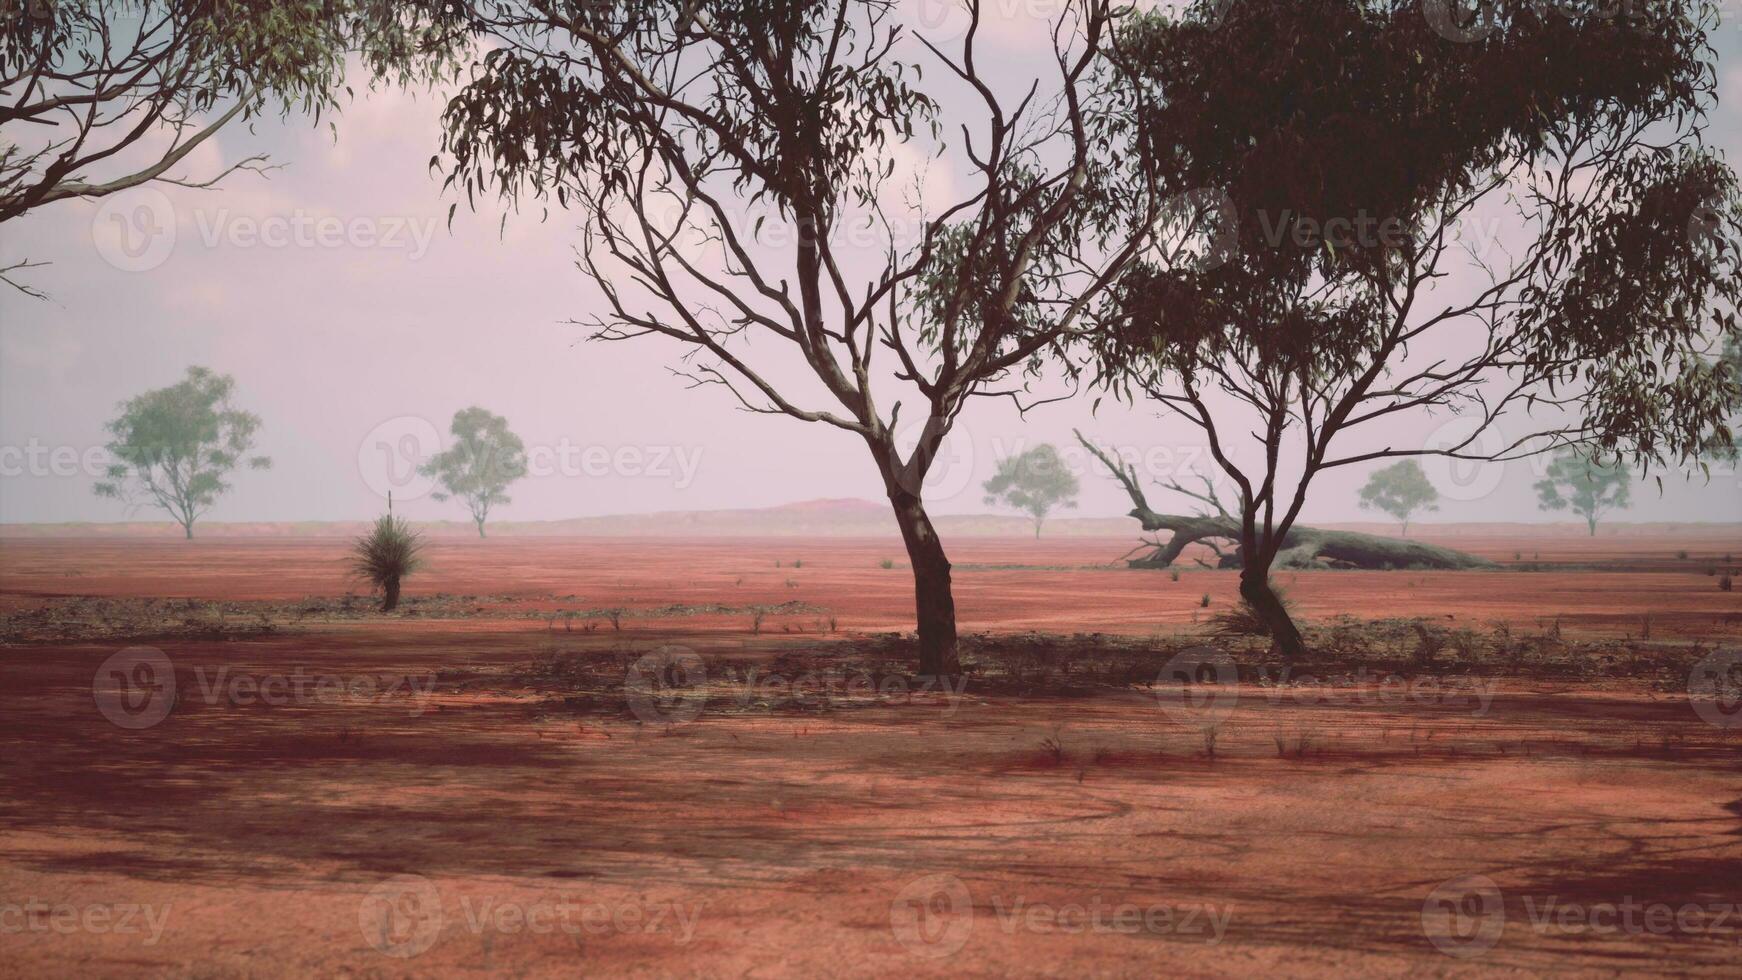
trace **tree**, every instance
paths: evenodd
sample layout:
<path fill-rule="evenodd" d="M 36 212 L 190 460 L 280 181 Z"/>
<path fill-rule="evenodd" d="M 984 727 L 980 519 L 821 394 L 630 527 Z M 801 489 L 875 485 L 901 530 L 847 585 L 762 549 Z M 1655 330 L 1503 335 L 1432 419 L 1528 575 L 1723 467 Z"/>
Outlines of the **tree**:
<path fill-rule="evenodd" d="M 1364 508 L 1381 510 L 1400 520 L 1403 533 L 1406 537 L 1411 515 L 1420 510 L 1437 511 L 1438 493 L 1416 460 L 1409 458 L 1374 472 L 1360 491 L 1360 500 Z"/>
<path fill-rule="evenodd" d="M 1131 21 L 1117 48 L 1146 84 L 1122 158 L 1149 169 L 1179 204 L 1157 228 L 1157 246 L 1123 274 L 1098 316 L 1097 379 L 1122 397 L 1146 400 L 1195 425 L 1234 489 L 1242 595 L 1268 624 L 1284 656 L 1300 656 L 1305 644 L 1268 582 L 1317 473 L 1379 459 L 1431 455 L 1499 462 L 1572 446 L 1633 463 L 1688 458 L 1736 403 L 1739 392 L 1707 360 L 1713 336 L 1736 337 L 1742 228 L 1735 175 L 1701 140 L 1717 77 L 1709 41 L 1718 13 L 1710 2 L 1580 7 L 1519 2 L 1484 3 L 1483 31 L 1456 32 L 1405 0 L 1197 0 L 1179 18 L 1156 12 Z M 1463 427 L 1442 441 L 1406 436 L 1434 419 Z"/>
<path fill-rule="evenodd" d="M 1568 451 L 1556 457 L 1548 467 L 1545 477 L 1534 485 L 1539 497 L 1539 508 L 1545 510 L 1570 510 L 1586 519 L 1589 535 L 1594 536 L 1599 517 L 1610 511 L 1628 506 L 1630 499 L 1631 473 L 1624 467 L 1603 464 L 1584 454 Z"/>
<path fill-rule="evenodd" d="M 445 490 L 431 495 L 439 502 L 456 496 L 467 504 L 481 538 L 485 536 L 485 523 L 492 506 L 511 502 L 505 491 L 510 484 L 526 475 L 527 461 L 522 440 L 508 429 L 507 419 L 476 406 L 455 413 L 450 430 L 456 441 L 451 447 L 433 457 L 421 467 L 421 472 L 438 480 Z"/>
<path fill-rule="evenodd" d="M 56 200 L 99 198 L 154 181 L 205 188 L 238 170 L 264 171 L 267 157 L 256 153 L 201 179 L 171 173 L 195 149 L 232 121 L 259 118 L 270 112 L 318 114 L 335 108 L 344 89 L 348 55 L 358 55 L 375 80 L 432 78 L 450 67 L 457 23 L 445 5 L 374 0 L 331 0 L 264 3 L 247 0 L 12 0 L 0 28 L 0 224 Z M 0 270 L 0 280 L 34 296 L 41 294 L 5 275 L 38 263 L 25 262 Z"/>
<path fill-rule="evenodd" d="M 1027 513 L 1034 523 L 1035 537 L 1039 538 L 1044 520 L 1055 507 L 1074 508 L 1080 487 L 1077 479 L 1069 470 L 1053 446 L 1049 444 L 1040 444 L 1026 451 L 1001 460 L 994 476 L 983 484 L 988 505 L 1003 504 Z"/>
<path fill-rule="evenodd" d="M 596 340 L 664 337 L 687 350 L 679 374 L 693 386 L 720 385 L 747 411 L 833 426 L 866 444 L 903 537 L 914 570 L 920 672 L 951 675 L 959 669 L 950 563 L 923 503 L 924 480 L 959 413 L 974 395 L 1021 396 L 1012 386 L 1080 326 L 1082 312 L 1140 247 L 1146 222 L 1141 175 L 1120 187 L 1130 208 L 1116 215 L 1092 205 L 1110 191 L 1094 151 L 1108 66 L 1099 56 L 1113 15 L 1106 0 L 1067 3 L 1052 36 L 1056 95 L 1043 98 L 1039 84 L 1014 106 L 1004 105 L 980 69 L 978 0 L 968 3 L 972 25 L 953 57 L 894 23 L 894 0 L 731 0 L 699 6 L 687 0 L 607 0 L 553 12 L 531 3 L 480 4 L 474 15 L 493 48 L 445 114 L 448 182 L 472 197 L 489 187 L 512 199 L 527 193 L 584 215 L 580 266 L 603 294 L 606 314 L 588 323 Z M 969 186 L 954 202 L 927 207 L 920 179 L 897 173 L 897 161 L 943 158 Z M 946 139 L 937 102 L 912 84 L 920 69 L 900 53 L 911 49 L 960 83 L 963 96 Z M 809 371 L 804 385 L 773 382 L 790 364 Z M 912 179 L 915 193 L 903 211 L 902 181 Z"/>
<path fill-rule="evenodd" d="M 120 404 L 120 415 L 106 426 L 113 437 L 106 447 L 115 460 L 93 490 L 98 496 L 121 500 L 133 506 L 148 502 L 165 510 L 184 528 L 186 538 L 192 539 L 194 522 L 231 486 L 225 478 L 245 459 L 251 469 L 270 468 L 268 456 L 247 456 L 261 423 L 257 415 L 232 407 L 233 378 L 197 366 L 189 368 L 183 381 L 169 387 L 149 391 Z"/>
<path fill-rule="evenodd" d="M 400 597 L 402 579 L 422 568 L 423 538 L 403 519 L 395 516 L 390 512 L 375 521 L 369 533 L 358 538 L 352 546 L 352 571 L 382 594 L 382 612 L 391 612 L 396 608 Z"/>

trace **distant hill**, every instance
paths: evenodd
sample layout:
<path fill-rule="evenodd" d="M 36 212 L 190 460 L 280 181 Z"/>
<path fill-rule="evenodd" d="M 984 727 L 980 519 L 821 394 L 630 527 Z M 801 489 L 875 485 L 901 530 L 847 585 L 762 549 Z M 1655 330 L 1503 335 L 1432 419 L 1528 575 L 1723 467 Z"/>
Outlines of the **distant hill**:
<path fill-rule="evenodd" d="M 894 537 L 898 534 L 886 503 L 856 498 L 830 498 L 804 501 L 764 508 L 613 515 L 550 521 L 502 521 L 489 524 L 489 536 L 688 537 Z M 0 524 L 0 537 L 180 537 L 180 527 L 167 521 L 99 523 Z M 197 524 L 196 534 L 206 537 L 308 538 L 356 535 L 368 522 L 211 522 Z M 1493 536 L 1533 538 L 1586 536 L 1584 523 L 1416 523 L 1411 526 L 1417 536 L 1435 538 Z M 1028 537 L 1034 532 L 1027 518 L 1006 514 L 935 515 L 941 536 Z M 1046 537 L 1115 537 L 1135 539 L 1140 531 L 1134 519 L 1119 517 L 1059 517 L 1045 524 Z M 1739 523 L 1610 523 L 1599 526 L 1598 537 L 1665 536 L 1699 537 L 1742 530 Z M 418 522 L 431 537 L 475 536 L 474 527 L 467 521 Z M 1319 523 L 1313 526 L 1387 534 L 1397 533 L 1394 522 Z"/>

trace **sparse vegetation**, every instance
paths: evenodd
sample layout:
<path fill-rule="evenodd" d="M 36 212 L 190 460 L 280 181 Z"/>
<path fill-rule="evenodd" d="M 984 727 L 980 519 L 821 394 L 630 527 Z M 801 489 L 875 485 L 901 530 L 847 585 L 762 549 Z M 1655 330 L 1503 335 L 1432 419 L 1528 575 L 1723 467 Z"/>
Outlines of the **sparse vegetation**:
<path fill-rule="evenodd" d="M 1032 521 L 1035 537 L 1039 539 L 1044 521 L 1054 508 L 1075 508 L 1080 486 L 1054 446 L 1043 443 L 1016 455 L 1000 460 L 995 475 L 984 483 L 985 503 L 989 505 L 1003 504 L 1026 513 Z"/>
<path fill-rule="evenodd" d="M 389 513 L 377 519 L 369 532 L 357 539 L 352 548 L 352 571 L 367 582 L 382 595 L 381 611 L 393 611 L 399 604 L 402 580 L 423 566 L 420 556 L 423 546 L 422 536 L 403 519 Z"/>
<path fill-rule="evenodd" d="M 431 497 L 439 502 L 455 497 L 466 503 L 480 537 L 485 537 L 485 525 L 492 507 L 512 502 L 505 488 L 526 475 L 528 467 L 523 441 L 510 430 L 506 419 L 474 405 L 455 414 L 449 430 L 455 441 L 450 448 L 436 455 L 421 467 L 421 472 L 436 479 L 442 488 Z"/>
<path fill-rule="evenodd" d="M 250 469 L 267 469 L 272 461 L 266 456 L 247 456 L 261 423 L 258 416 L 232 407 L 233 379 L 198 366 L 189 368 L 183 381 L 170 387 L 149 391 L 124 402 L 119 416 L 107 424 L 112 437 L 106 448 L 115 460 L 93 489 L 98 496 L 124 501 L 130 508 L 148 504 L 165 510 L 182 526 L 186 538 L 192 539 L 194 523 L 230 486 L 227 475 L 245 460 Z"/>

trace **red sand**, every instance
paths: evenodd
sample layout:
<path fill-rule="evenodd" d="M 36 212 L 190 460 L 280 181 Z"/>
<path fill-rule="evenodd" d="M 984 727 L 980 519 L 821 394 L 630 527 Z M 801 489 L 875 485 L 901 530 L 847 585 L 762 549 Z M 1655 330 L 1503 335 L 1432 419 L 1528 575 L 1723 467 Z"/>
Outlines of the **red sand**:
<path fill-rule="evenodd" d="M 107 723 L 93 704 L 92 679 L 113 646 L 0 647 L 6 753 L 0 761 L 0 972 L 19 975 L 432 975 L 442 973 L 701 975 L 1418 975 L 1673 972 L 1734 976 L 1742 953 L 1742 729 L 1706 725 L 1683 696 L 1637 684 L 1502 681 L 1486 711 L 1473 697 L 1383 698 L 1375 689 L 1344 690 L 1321 701 L 1301 691 L 1245 689 L 1206 757 L 1203 717 L 1163 712 L 1149 696 L 1065 699 L 933 694 L 814 716 L 709 711 L 670 728 L 549 710 L 524 690 L 456 689 L 439 672 L 519 665 L 545 652 L 679 641 L 702 652 L 771 653 L 806 641 L 703 618 L 626 622 L 624 634 L 549 631 L 541 620 L 489 618 L 314 625 L 259 639 L 165 642 L 181 700 L 163 723 L 134 732 Z M 910 580 L 888 542 L 575 541 L 440 542 L 410 592 L 483 595 L 496 608 L 806 601 L 828 608 L 844 630 L 909 628 Z M 1304 616 L 1454 615 L 1460 621 L 1563 619 L 1569 628 L 1619 634 L 1650 613 L 1655 636 L 1733 639 L 1742 599 L 1718 592 L 1703 563 L 1742 542 L 1557 542 L 1541 561 L 1615 561 L 1667 571 L 1300 573 L 1288 585 Z M 1189 625 L 1201 594 L 1230 601 L 1228 572 L 1155 573 L 1080 567 L 1116 557 L 1126 542 L 964 541 L 953 546 L 962 619 L 969 629 L 1144 632 Z M 340 542 L 7 542 L 0 543 L 0 596 L 12 608 L 67 594 L 289 599 L 344 591 Z M 292 675 L 434 683 L 428 695 L 327 692 L 273 704 L 204 689 L 227 667 L 224 682 Z M 1462 920 L 1469 959 L 1447 955 L 1427 936 L 1451 912 Z M 1470 874 L 1491 880 L 1497 907 L 1480 888 L 1435 889 Z"/>

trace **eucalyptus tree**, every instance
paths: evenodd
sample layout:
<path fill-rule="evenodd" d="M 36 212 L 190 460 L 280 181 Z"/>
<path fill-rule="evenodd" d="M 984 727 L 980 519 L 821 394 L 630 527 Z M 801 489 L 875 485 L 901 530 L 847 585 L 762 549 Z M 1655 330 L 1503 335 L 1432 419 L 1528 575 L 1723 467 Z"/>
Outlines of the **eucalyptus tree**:
<path fill-rule="evenodd" d="M 478 2 L 468 12 L 491 49 L 444 114 L 448 181 L 470 200 L 490 191 L 571 209 L 584 220 L 578 267 L 599 287 L 605 312 L 585 322 L 596 339 L 665 338 L 684 352 L 676 371 L 693 386 L 719 386 L 744 410 L 830 426 L 863 442 L 881 479 L 914 569 L 920 670 L 930 675 L 959 669 L 950 563 L 924 505 L 924 484 L 952 426 L 973 395 L 1022 395 L 1026 376 L 1081 325 L 1084 310 L 1139 248 L 1147 225 L 1141 179 L 1118 187 L 1129 205 L 1115 215 L 1106 206 L 1105 162 L 1097 154 L 1107 101 L 1117 97 L 1103 53 L 1115 15 L 1106 0 L 1074 0 L 1061 6 L 1044 71 L 1014 102 L 1001 97 L 985 65 L 1007 72 L 1016 61 L 983 45 L 980 4 L 968 3 L 969 29 L 948 48 L 905 30 L 893 0 L 600 0 L 586 3 Z M 936 189 L 900 166 L 930 158 L 965 189 L 954 200 L 926 202 Z M 923 69 L 947 83 L 919 87 Z"/>
<path fill-rule="evenodd" d="M 455 413 L 450 428 L 454 443 L 424 463 L 419 471 L 438 480 L 442 489 L 432 495 L 439 501 L 457 498 L 466 504 L 481 538 L 485 537 L 485 525 L 492 507 L 511 502 L 506 488 L 527 474 L 528 464 L 523 441 L 509 429 L 507 419 L 477 406 L 473 406 Z"/>
<path fill-rule="evenodd" d="M 1739 399 L 1735 379 L 1712 365 L 1713 346 L 1736 336 L 1741 224 L 1735 175 L 1702 138 L 1716 94 L 1716 4 L 1699 0 L 1646 5 L 1485 3 L 1478 21 L 1447 20 L 1443 5 L 1387 0 L 1195 0 L 1181 14 L 1149 13 L 1124 26 L 1118 47 L 1149 90 L 1124 155 L 1155 172 L 1178 206 L 1158 228 L 1158 246 L 1124 274 L 1103 310 L 1096 352 L 1104 384 L 1194 426 L 1233 488 L 1242 594 L 1289 657 L 1303 652 L 1301 636 L 1268 581 L 1318 473 L 1372 461 L 1432 454 L 1480 463 L 1502 462 L 1565 448 L 1636 467 L 1696 455 Z"/>
<path fill-rule="evenodd" d="M 175 385 L 147 391 L 122 403 L 119 415 L 107 425 L 112 437 L 107 448 L 114 461 L 93 489 L 98 496 L 125 501 L 131 506 L 150 505 L 163 509 L 184 529 L 185 537 L 192 540 L 194 523 L 230 488 L 229 474 L 243 463 L 253 469 L 270 468 L 269 457 L 249 454 L 262 421 L 256 415 L 233 406 L 234 378 L 196 366 L 188 368 L 185 379 Z"/>

